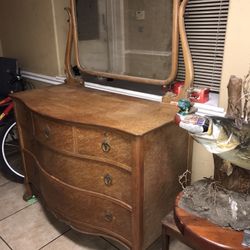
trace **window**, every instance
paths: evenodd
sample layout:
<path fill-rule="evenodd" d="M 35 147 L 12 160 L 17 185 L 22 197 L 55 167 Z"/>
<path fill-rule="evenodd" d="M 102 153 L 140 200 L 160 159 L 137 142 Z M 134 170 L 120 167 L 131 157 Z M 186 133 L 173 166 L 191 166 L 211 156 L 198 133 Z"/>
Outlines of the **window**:
<path fill-rule="evenodd" d="M 209 87 L 210 91 L 218 93 L 220 88 L 222 66 L 223 60 L 225 36 L 227 23 L 229 4 L 229 0 L 189 0 L 186 9 L 184 18 L 186 27 L 187 37 L 189 44 L 193 61 L 194 69 L 194 87 L 202 88 Z M 184 81 L 185 77 L 185 69 L 183 59 L 182 51 L 180 46 L 179 57 L 179 67 L 177 77 L 178 81 Z"/>

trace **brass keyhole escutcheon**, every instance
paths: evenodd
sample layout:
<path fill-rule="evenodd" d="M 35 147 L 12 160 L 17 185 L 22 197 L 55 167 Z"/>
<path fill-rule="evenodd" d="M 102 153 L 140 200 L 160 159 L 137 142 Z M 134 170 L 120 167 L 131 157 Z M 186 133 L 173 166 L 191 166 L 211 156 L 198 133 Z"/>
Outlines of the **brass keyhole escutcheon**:
<path fill-rule="evenodd" d="M 111 212 L 107 212 L 104 217 L 107 222 L 111 222 L 113 220 L 113 216 Z"/>
<path fill-rule="evenodd" d="M 51 133 L 50 129 L 48 125 L 46 125 L 46 127 L 44 129 L 44 135 L 47 140 L 50 136 L 50 132 Z"/>
<path fill-rule="evenodd" d="M 109 143 L 107 142 L 103 142 L 101 146 L 103 152 L 107 153 L 108 152 L 111 150 L 111 147 Z"/>
<path fill-rule="evenodd" d="M 113 182 L 112 177 L 110 174 L 106 174 L 104 177 L 104 182 L 106 186 L 111 186 L 112 184 L 112 180 Z"/>

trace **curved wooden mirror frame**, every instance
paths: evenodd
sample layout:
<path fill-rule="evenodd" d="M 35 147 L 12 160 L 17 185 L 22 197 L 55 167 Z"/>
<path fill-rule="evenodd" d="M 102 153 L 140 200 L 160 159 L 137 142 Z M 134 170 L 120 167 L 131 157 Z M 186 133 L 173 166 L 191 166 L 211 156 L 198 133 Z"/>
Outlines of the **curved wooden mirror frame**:
<path fill-rule="evenodd" d="M 181 92 L 179 96 L 173 99 L 177 99 L 184 97 L 186 94 L 186 90 L 192 85 L 193 81 L 193 67 L 191 55 L 186 35 L 185 29 L 184 16 L 185 10 L 188 0 L 173 0 L 173 16 L 172 39 L 172 59 L 171 70 L 169 75 L 167 79 L 163 80 L 132 76 L 113 73 L 98 71 L 91 70 L 82 67 L 79 59 L 78 38 L 76 15 L 76 7 L 75 0 L 70 0 L 70 8 L 65 8 L 69 16 L 69 29 L 67 39 L 66 51 L 65 58 L 65 71 L 68 83 L 73 83 L 77 82 L 83 84 L 83 80 L 77 79 L 72 72 L 72 64 L 71 66 L 72 52 L 76 64 L 80 71 L 84 72 L 90 75 L 129 81 L 134 82 L 148 84 L 165 86 L 169 84 L 174 81 L 177 73 L 178 65 L 178 53 L 179 37 L 180 37 L 183 53 L 185 68 L 185 85 Z M 170 98 L 167 95 L 165 99 L 166 100 Z M 172 100 L 174 96 L 170 96 L 171 100 Z"/>

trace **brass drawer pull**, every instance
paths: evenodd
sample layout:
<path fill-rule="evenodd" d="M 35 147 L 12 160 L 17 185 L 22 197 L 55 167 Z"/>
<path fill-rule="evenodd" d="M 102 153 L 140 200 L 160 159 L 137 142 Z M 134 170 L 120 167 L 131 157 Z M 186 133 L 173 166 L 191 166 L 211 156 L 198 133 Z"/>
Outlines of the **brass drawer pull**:
<path fill-rule="evenodd" d="M 102 150 L 102 151 L 106 153 L 110 151 L 111 147 L 109 143 L 107 142 L 103 142 L 101 146 Z"/>
<path fill-rule="evenodd" d="M 113 220 L 113 216 L 112 213 L 108 212 L 107 212 L 104 217 L 104 218 L 107 222 L 111 222 Z"/>
<path fill-rule="evenodd" d="M 110 174 L 106 174 L 104 177 L 104 181 L 105 185 L 110 186 L 112 185 L 112 176 Z"/>
<path fill-rule="evenodd" d="M 47 140 L 50 136 L 51 132 L 51 131 L 49 127 L 47 125 L 44 129 L 44 135 Z"/>

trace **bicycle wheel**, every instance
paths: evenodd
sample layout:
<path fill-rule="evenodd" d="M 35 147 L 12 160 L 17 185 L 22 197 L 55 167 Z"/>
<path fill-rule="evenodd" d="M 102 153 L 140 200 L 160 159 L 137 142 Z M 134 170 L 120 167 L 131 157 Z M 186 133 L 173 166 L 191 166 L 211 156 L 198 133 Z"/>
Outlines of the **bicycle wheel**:
<path fill-rule="evenodd" d="M 7 122 L 6 123 L 0 130 L 1 154 L 0 152 L 0 162 L 3 172 L 14 181 L 23 182 L 24 178 L 24 174 L 20 148 L 16 122 L 12 120 Z"/>

